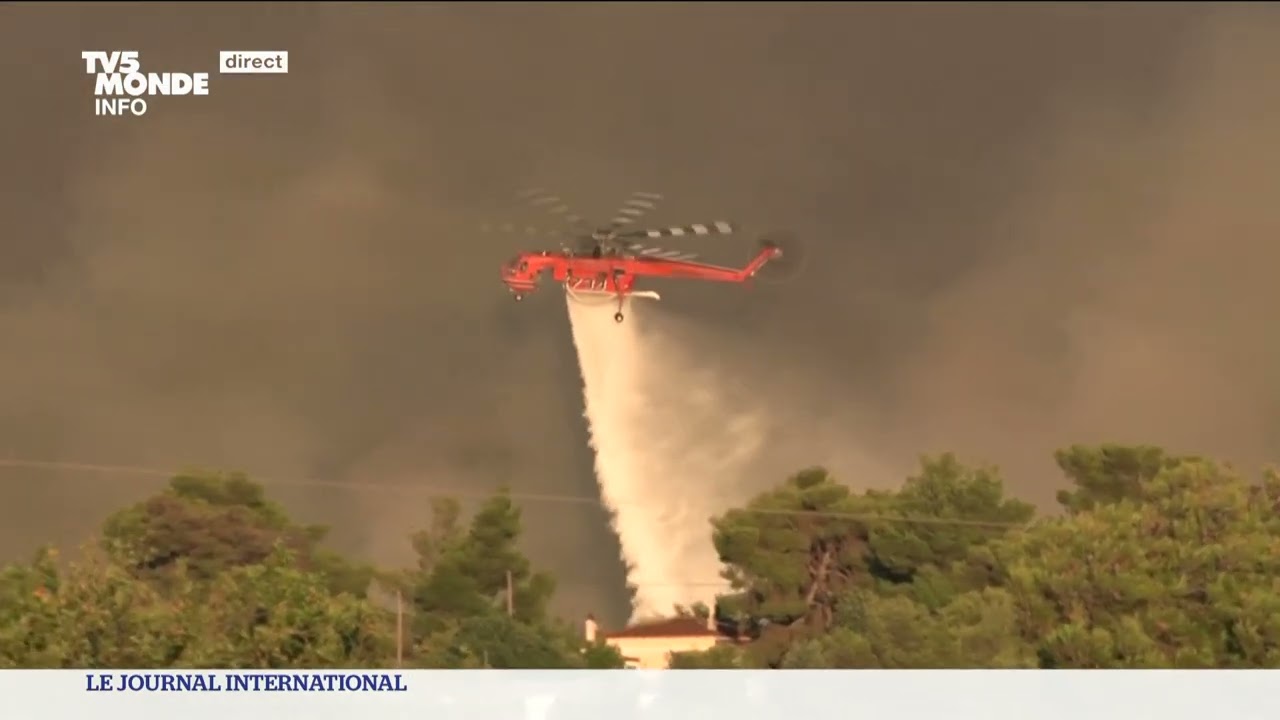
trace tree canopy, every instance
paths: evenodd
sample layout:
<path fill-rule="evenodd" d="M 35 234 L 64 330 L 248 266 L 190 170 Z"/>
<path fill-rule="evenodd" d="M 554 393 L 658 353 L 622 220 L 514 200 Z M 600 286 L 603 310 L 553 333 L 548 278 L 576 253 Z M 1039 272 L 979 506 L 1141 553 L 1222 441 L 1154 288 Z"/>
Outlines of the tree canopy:
<path fill-rule="evenodd" d="M 781 487 L 713 520 L 716 547 L 737 592 L 722 599 L 721 608 L 743 627 L 751 642 L 679 661 L 686 667 L 866 668 L 1023 667 L 1064 668 L 1274 667 L 1280 659 L 1280 481 L 1270 472 L 1252 483 L 1231 469 L 1201 458 L 1172 456 L 1157 448 L 1106 445 L 1063 449 L 1054 458 L 1073 488 L 1058 494 L 1062 512 L 1037 518 L 1029 505 L 1006 498 L 996 470 L 963 468 L 954 457 L 925 458 L 920 472 L 895 493 L 852 493 L 819 468 L 800 472 Z M 771 513 L 777 509 L 813 511 L 812 516 Z"/>
<path fill-rule="evenodd" d="M 265 668 L 391 667 L 398 662 L 414 667 L 621 667 L 621 658 L 609 647 L 585 644 L 571 628 L 546 612 L 555 581 L 534 569 L 518 548 L 522 527 L 520 512 L 505 492 L 488 499 L 467 522 L 457 501 L 437 501 L 428 511 L 428 526 L 410 539 L 418 557 L 417 568 L 379 572 L 322 549 L 326 528 L 297 525 L 244 474 L 193 473 L 176 476 L 164 491 L 108 517 L 99 539 L 74 560 L 65 562 L 53 549 L 42 550 L 31 562 L 12 565 L 0 572 L 0 667 Z M 393 598 L 398 591 L 408 605 L 399 635 Z"/>
<path fill-rule="evenodd" d="M 732 641 L 672 658 L 675 668 L 1040 668 L 1275 667 L 1280 661 L 1280 477 L 1268 471 L 1255 481 L 1206 458 L 1172 455 L 1157 447 L 1104 445 L 1067 447 L 1054 455 L 1069 487 L 1058 494 L 1059 509 L 1042 514 L 1008 494 L 996 467 L 967 466 L 951 454 L 927 457 L 897 491 L 855 491 L 822 468 L 808 468 L 712 519 L 708 533 L 732 589 L 711 608 L 697 603 L 672 612 L 704 619 L 712 614 Z M 406 540 L 416 553 L 412 568 L 376 569 L 324 549 L 325 528 L 298 524 L 243 473 L 192 472 L 176 476 L 162 492 L 110 515 L 98 537 L 70 559 L 49 548 L 0 572 L 0 667 L 275 668 L 373 667 L 492 668 L 620 668 L 619 652 L 602 643 L 585 643 L 577 628 L 550 613 L 557 583 L 522 554 L 522 511 L 507 492 L 498 492 L 467 512 L 457 500 L 440 499 L 424 505 L 422 528 Z M 395 596 L 402 599 L 403 623 L 397 623 Z"/>

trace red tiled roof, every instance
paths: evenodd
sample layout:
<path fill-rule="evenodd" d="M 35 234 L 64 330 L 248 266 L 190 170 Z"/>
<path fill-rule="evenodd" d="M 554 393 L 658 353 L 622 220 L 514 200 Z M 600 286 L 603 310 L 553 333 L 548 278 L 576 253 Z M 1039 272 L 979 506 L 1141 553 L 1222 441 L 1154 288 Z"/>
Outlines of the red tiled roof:
<path fill-rule="evenodd" d="M 708 628 L 705 622 L 692 617 L 678 617 L 644 622 L 617 631 L 601 633 L 606 639 L 625 638 L 700 637 L 718 636 L 717 632 Z"/>

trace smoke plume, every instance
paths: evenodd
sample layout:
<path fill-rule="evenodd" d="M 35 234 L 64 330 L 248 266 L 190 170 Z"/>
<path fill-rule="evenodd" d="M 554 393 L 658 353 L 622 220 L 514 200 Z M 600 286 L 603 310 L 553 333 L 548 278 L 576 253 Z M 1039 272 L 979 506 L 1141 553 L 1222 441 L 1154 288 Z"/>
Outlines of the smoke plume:
<path fill-rule="evenodd" d="M 1277 302 L 1275 174 L 1280 103 L 1270 70 L 1280 61 L 1280 26 L 1266 5 L 1044 4 L 1022 6 L 778 4 L 736 14 L 710 5 L 191 5 L 0 5 L 0 73 L 12 111 L 0 118 L 3 236 L 0 247 L 0 455 L 156 466 L 211 465 L 345 483 L 353 487 L 276 492 L 303 519 L 331 523 L 343 548 L 390 560 L 404 559 L 406 535 L 425 519 L 427 492 L 500 487 L 582 500 L 526 502 L 530 554 L 560 578 L 565 613 L 625 614 L 622 571 L 584 442 L 579 371 L 558 296 L 511 303 L 496 276 L 500 262 L 531 244 L 482 238 L 482 222 L 511 217 L 502 202 L 522 186 L 552 186 L 589 215 L 636 189 L 665 193 L 664 223 L 732 219 L 757 229 L 784 227 L 807 241 L 811 262 L 802 280 L 771 288 L 664 286 L 662 304 L 635 310 L 647 409 L 673 429 L 670 466 L 700 442 L 725 450 L 692 389 L 708 387 L 718 413 L 753 418 L 761 448 L 727 477 L 699 477 L 661 490 L 696 498 L 658 510 L 689 524 L 675 543 L 706 541 L 708 511 L 771 485 L 799 466 L 828 461 L 856 487 L 897 484 L 920 452 L 947 450 L 1004 465 L 1013 493 L 1047 502 L 1061 482 L 1047 455 L 1061 443 L 1107 439 L 1160 443 L 1255 464 L 1276 457 L 1278 340 L 1264 313 Z M 14 558 L 47 541 L 74 543 L 90 533 L 106 511 L 155 488 L 156 480 L 0 472 L 0 554 Z M 153 102 L 145 118 L 94 118 L 81 50 L 138 49 L 145 70 L 210 71 L 220 49 L 289 49 L 288 76 L 213 76 L 208 97 Z M 701 247 L 709 260 L 740 261 L 741 246 Z M 415 485 L 408 497 L 361 489 L 383 481 Z M 690 413 L 688 422 L 659 415 L 664 405 Z"/>

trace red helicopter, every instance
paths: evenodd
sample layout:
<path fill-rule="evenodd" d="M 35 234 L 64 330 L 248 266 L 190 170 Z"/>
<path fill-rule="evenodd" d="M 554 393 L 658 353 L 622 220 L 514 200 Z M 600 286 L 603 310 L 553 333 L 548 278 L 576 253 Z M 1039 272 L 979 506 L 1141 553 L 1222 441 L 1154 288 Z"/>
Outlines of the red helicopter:
<path fill-rule="evenodd" d="M 572 296 L 592 295 L 614 297 L 617 303 L 616 322 L 624 322 L 623 308 L 628 298 L 660 299 L 657 291 L 635 290 L 636 278 L 647 277 L 733 283 L 744 283 L 753 278 L 767 263 L 782 256 L 782 248 L 766 241 L 756 256 L 741 269 L 697 262 L 693 253 L 666 250 L 649 244 L 652 240 L 732 234 L 734 226 L 726 221 L 649 229 L 631 229 L 636 221 L 655 206 L 662 196 L 652 193 L 634 193 L 623 205 L 610 223 L 600 228 L 590 229 L 558 197 L 539 190 L 521 194 L 525 201 L 563 219 L 569 226 L 569 231 L 554 234 L 572 241 L 572 245 L 563 243 L 559 251 L 534 251 L 520 254 L 502 267 L 501 277 L 517 302 L 536 290 L 540 280 L 546 272 Z M 542 234 L 532 228 L 522 228 L 529 236 Z M 510 232 L 518 230 L 511 224 L 500 229 Z"/>

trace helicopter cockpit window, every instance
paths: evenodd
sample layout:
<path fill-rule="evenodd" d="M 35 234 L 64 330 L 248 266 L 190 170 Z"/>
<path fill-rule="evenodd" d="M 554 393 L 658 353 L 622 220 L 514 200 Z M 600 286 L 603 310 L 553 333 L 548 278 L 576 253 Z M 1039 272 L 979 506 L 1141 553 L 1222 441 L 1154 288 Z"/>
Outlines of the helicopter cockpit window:
<path fill-rule="evenodd" d="M 525 261 L 520 261 L 518 266 L 519 272 L 526 272 L 528 269 L 528 263 Z"/>

